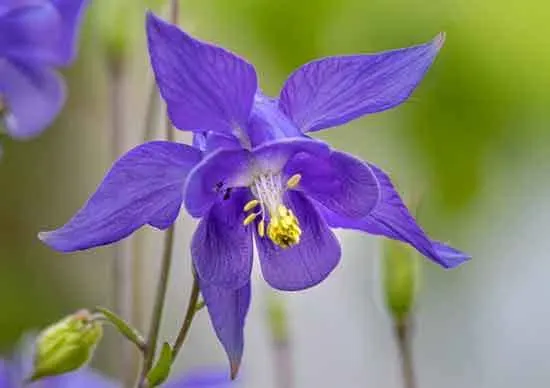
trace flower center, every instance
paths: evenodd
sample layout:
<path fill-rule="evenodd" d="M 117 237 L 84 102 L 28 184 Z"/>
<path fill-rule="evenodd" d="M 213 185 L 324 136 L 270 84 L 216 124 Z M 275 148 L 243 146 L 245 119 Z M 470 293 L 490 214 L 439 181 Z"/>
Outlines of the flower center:
<path fill-rule="evenodd" d="M 258 233 L 260 237 L 265 237 L 265 225 L 267 220 L 267 235 L 272 241 L 275 244 L 282 248 L 288 248 L 299 243 L 300 239 L 301 231 L 298 220 L 292 211 L 284 205 L 283 200 L 284 192 L 297 186 L 301 178 L 301 174 L 294 174 L 284 185 L 281 174 L 265 173 L 256 177 L 250 187 L 255 198 L 247 203 L 244 207 L 243 211 L 248 212 L 260 206 L 260 210 L 249 214 L 242 223 L 245 225 L 251 224 L 259 215 L 261 219 L 257 226 Z"/>

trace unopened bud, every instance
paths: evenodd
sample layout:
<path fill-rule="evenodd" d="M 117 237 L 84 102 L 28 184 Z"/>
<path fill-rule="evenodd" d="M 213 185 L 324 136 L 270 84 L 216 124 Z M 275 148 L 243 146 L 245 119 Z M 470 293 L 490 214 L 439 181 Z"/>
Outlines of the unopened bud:
<path fill-rule="evenodd" d="M 268 307 L 267 314 L 269 326 L 274 341 L 280 343 L 285 343 L 288 339 L 288 327 L 286 307 L 282 298 L 276 295 L 270 294 L 268 297 Z"/>
<path fill-rule="evenodd" d="M 39 334 L 35 345 L 34 368 L 31 380 L 35 380 L 43 377 L 57 375 L 69 372 L 78 369 L 87 363 L 92 357 L 96 344 L 100 341 L 103 332 L 101 323 L 93 319 L 93 316 L 86 310 L 82 310 L 52 325 Z"/>
<path fill-rule="evenodd" d="M 384 291 L 387 307 L 395 322 L 401 323 L 406 321 L 414 306 L 419 279 L 419 263 L 417 255 L 406 244 L 391 240 L 384 241 L 383 265 L 383 273 Z"/>

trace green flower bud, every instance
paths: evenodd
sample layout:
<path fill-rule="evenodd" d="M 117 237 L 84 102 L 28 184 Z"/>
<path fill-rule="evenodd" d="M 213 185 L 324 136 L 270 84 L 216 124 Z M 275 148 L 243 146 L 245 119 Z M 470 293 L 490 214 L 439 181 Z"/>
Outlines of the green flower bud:
<path fill-rule="evenodd" d="M 110 62 L 118 63 L 123 60 L 130 50 L 134 47 L 141 41 L 143 34 L 144 15 L 147 8 L 148 2 L 144 1 L 128 0 L 103 0 L 94 4 L 93 10 L 99 38 L 108 58 Z"/>
<path fill-rule="evenodd" d="M 284 302 L 282 298 L 278 296 L 271 294 L 268 297 L 268 303 L 267 316 L 270 330 L 274 341 L 279 342 L 286 342 L 288 339 L 288 331 L 287 314 Z"/>
<path fill-rule="evenodd" d="M 36 341 L 34 361 L 34 369 L 31 381 L 44 377 L 62 374 L 78 369 L 87 363 L 92 357 L 96 344 L 100 341 L 103 331 L 101 323 L 93 319 L 92 315 L 86 310 L 82 310 L 50 326 L 40 333 Z"/>
<path fill-rule="evenodd" d="M 393 240 L 384 240 L 383 269 L 383 284 L 386 303 L 390 313 L 396 323 L 404 323 L 413 309 L 419 281 L 419 262 L 417 254 L 413 252 L 411 248 L 404 244 Z"/>

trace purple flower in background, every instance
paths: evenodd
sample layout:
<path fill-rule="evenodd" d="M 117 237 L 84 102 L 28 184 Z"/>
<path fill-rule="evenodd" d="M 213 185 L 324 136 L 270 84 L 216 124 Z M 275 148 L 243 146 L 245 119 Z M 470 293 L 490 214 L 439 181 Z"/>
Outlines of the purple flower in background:
<path fill-rule="evenodd" d="M 87 0 L 0 0 L 0 123 L 4 123 L 8 134 L 12 137 L 21 139 L 35 136 L 50 125 L 61 109 L 65 101 L 65 84 L 54 68 L 69 65 L 75 57 L 77 34 Z"/>
<path fill-rule="evenodd" d="M 86 368 L 73 372 L 53 377 L 44 378 L 29 384 L 25 383 L 27 375 L 23 371 L 24 369 L 16 362 L 0 359 L 0 388 L 106 388 L 123 388 L 122 384 L 108 378 L 95 371 L 90 368 Z M 210 372 L 194 372 L 178 378 L 173 379 L 162 385 L 163 388 L 229 388 L 237 385 L 228 378 L 226 373 L 217 372 Z"/>
<path fill-rule="evenodd" d="M 52 377 L 45 378 L 33 383 L 26 384 L 27 379 L 32 375 L 33 365 L 33 336 L 27 336 L 22 342 L 15 353 L 12 359 L 0 359 L 0 388 L 74 388 L 119 388 L 120 385 L 87 367 L 74 372 Z"/>
<path fill-rule="evenodd" d="M 12 359 L 0 359 L 0 388 L 120 388 L 124 386 L 113 380 L 108 378 L 90 368 L 86 367 L 76 371 L 53 377 L 44 378 L 26 385 L 26 381 L 32 373 L 32 336 L 23 340 L 22 344 Z M 237 387 L 236 383 L 230 381 L 226 374 L 217 369 L 194 370 L 194 371 L 173 379 L 162 385 L 163 388 L 224 388 Z"/>
<path fill-rule="evenodd" d="M 117 161 L 96 192 L 82 209 L 62 228 L 40 234 L 41 239 L 56 250 L 67 252 L 85 249 L 118 241 L 146 223 L 163 230 L 174 222 L 183 202 L 190 215 L 201 219 L 192 241 L 191 252 L 203 295 L 215 330 L 229 357 L 233 377 L 237 373 L 243 350 L 243 328 L 250 301 L 250 277 L 255 239 L 264 278 L 272 287 L 282 290 L 304 290 L 324 280 L 338 264 L 341 254 L 340 246 L 330 227 L 342 227 L 384 236 L 410 244 L 427 257 L 445 268 L 452 268 L 469 259 L 467 255 L 428 237 L 407 210 L 386 173 L 371 163 L 365 162 L 309 137 L 307 133 L 343 124 L 364 115 L 390 109 L 406 100 L 426 73 L 444 42 L 442 34 L 426 44 L 376 54 L 332 57 L 311 62 L 297 69 L 287 80 L 278 98 L 268 98 L 259 90 L 254 66 L 220 47 L 199 41 L 150 14 L 147 25 L 151 61 L 162 96 L 166 100 L 170 117 L 175 126 L 194 132 L 194 147 L 170 142 L 151 142 L 136 147 Z"/>

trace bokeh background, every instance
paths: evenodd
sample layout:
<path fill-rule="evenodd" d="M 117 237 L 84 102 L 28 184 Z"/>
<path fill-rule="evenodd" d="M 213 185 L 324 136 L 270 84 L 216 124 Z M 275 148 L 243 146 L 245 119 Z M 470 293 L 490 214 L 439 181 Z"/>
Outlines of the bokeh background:
<path fill-rule="evenodd" d="M 431 235 L 471 253 L 475 259 L 454 271 L 446 271 L 424 260 L 421 267 L 422 279 L 415 316 L 414 353 L 419 387 L 542 388 L 550 385 L 550 236 L 550 51 L 548 47 L 550 3 L 542 0 L 311 0 L 249 0 L 217 1 L 181 0 L 181 25 L 196 36 L 221 44 L 256 64 L 264 91 L 275 96 L 288 73 L 306 61 L 322 56 L 385 50 L 425 42 L 441 31 L 447 32 L 447 43 L 423 83 L 408 102 L 393 110 L 318 134 L 336 147 L 368 159 L 389 171 L 403 193 L 423 193 L 419 221 Z M 144 9 L 151 6 L 165 15 L 161 0 L 153 4 L 130 0 L 93 0 L 83 29 L 79 59 L 65 71 L 71 97 L 57 122 L 38 138 L 23 143 L 4 138 L 0 174 L 0 348 L 8 353 L 23 332 L 41 327 L 78 308 L 113 304 L 112 246 L 67 256 L 53 252 L 36 239 L 37 231 L 61 225 L 80 207 L 97 185 L 113 160 L 109 129 L 110 81 L 106 68 L 114 53 L 123 61 L 125 125 L 119 130 L 126 150 L 139 143 L 151 77 L 144 42 Z M 383 305 L 380 276 L 381 239 L 352 232 L 338 232 L 343 244 L 343 262 L 323 284 L 305 292 L 281 295 L 287 306 L 292 348 L 291 359 L 297 387 L 401 387 L 399 362 L 390 319 Z M 266 314 L 270 291 L 256 272 L 253 303 L 246 330 L 246 348 L 243 363 L 243 387 L 275 388 L 274 354 Z M 190 284 L 188 246 L 195 222 L 183 216 L 177 228 L 177 248 L 162 336 L 172 339 L 181 321 Z M 204 311 L 193 326 L 189 343 L 176 365 L 182 371 L 203 365 L 226 367 L 224 355 L 214 336 Z M 137 322 L 142 328 L 151 302 L 159 263 L 161 233 L 147 229 L 137 234 L 143 269 L 138 292 L 145 298 Z M 117 337 L 109 332 L 94 362 L 109 375 L 117 375 Z"/>

